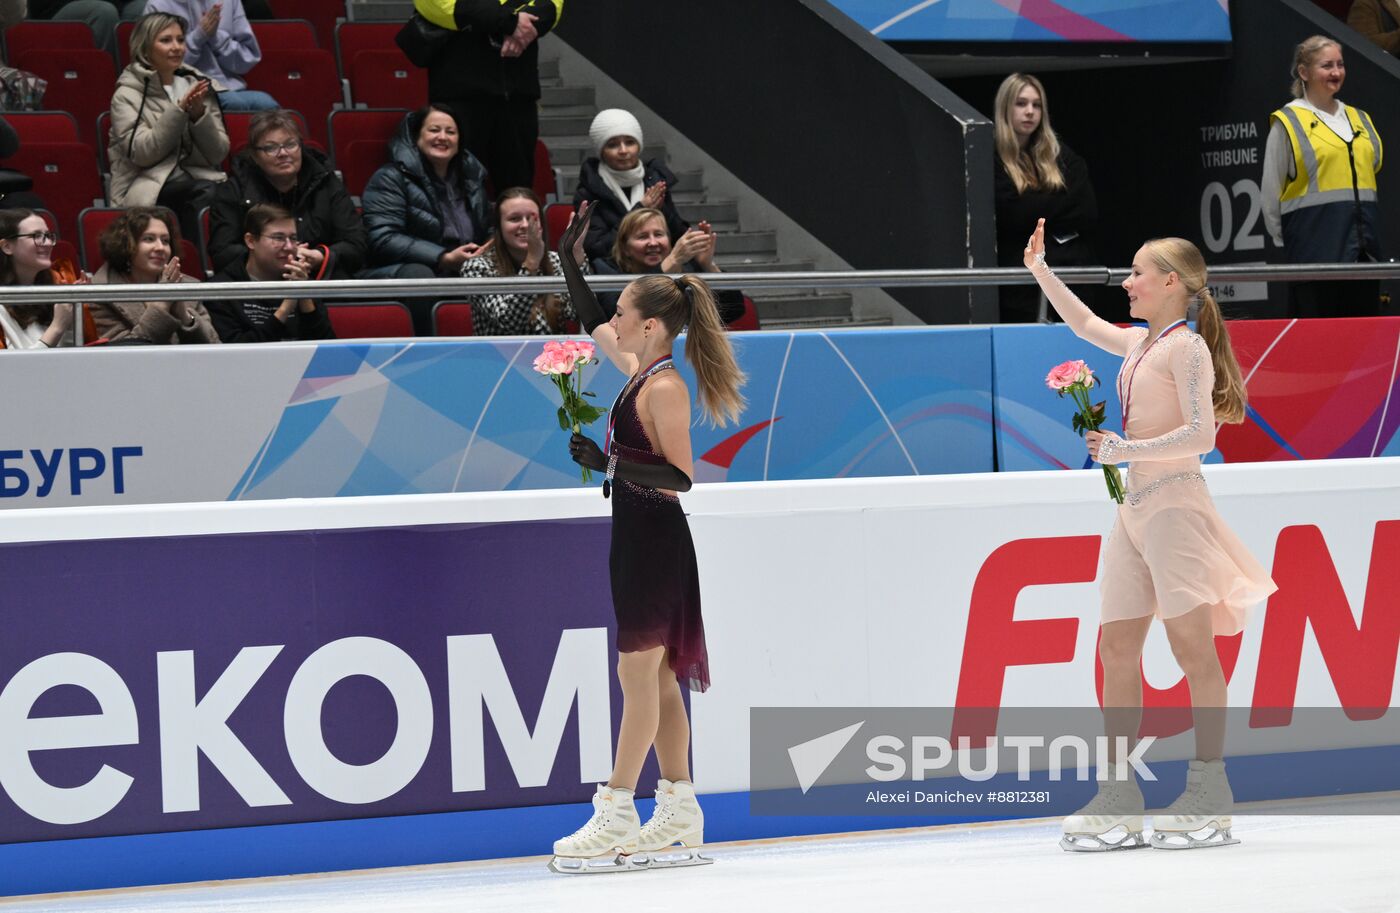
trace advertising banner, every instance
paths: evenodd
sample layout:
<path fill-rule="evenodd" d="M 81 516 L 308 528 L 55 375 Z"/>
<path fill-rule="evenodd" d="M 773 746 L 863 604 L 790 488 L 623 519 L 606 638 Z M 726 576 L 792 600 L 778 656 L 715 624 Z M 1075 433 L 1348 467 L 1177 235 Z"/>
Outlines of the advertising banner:
<path fill-rule="evenodd" d="M 1363 320 L 1280 320 L 1230 321 L 1227 329 L 1245 380 L 1249 403 L 1244 423 L 1218 426 L 1215 451 L 1205 457 L 1206 463 L 1400 456 L 1400 317 Z M 1091 391 L 1091 401 L 1107 403 L 1105 428 L 1121 433 L 1121 408 L 1115 383 L 1122 360 L 1079 339 L 1065 326 L 1009 326 L 993 328 L 998 468 L 1002 470 L 1085 468 L 1090 465 L 1082 440 L 1069 426 L 1074 405 L 1044 385 L 1049 368 L 1065 360 L 1083 359 L 1096 373 L 1100 386 Z"/>
<path fill-rule="evenodd" d="M 591 492 L 521 492 L 454 496 L 24 512 L 0 542 L 9 623 L 0 658 L 0 843 L 582 803 L 608 773 L 620 699 L 613 682 L 606 503 Z M 1015 722 L 1013 708 L 1094 708 L 1099 704 L 1096 642 L 1101 545 L 1114 516 L 1097 474 L 1058 472 L 700 486 L 684 498 L 698 552 L 713 687 L 692 699 L 694 778 L 707 795 L 751 790 L 750 715 L 757 708 L 924 707 L 972 715 L 943 736 L 994 734 Z M 1234 750 L 1279 752 L 1389 743 L 1400 631 L 1400 476 L 1391 460 L 1207 467 L 1207 477 L 1222 514 L 1280 587 L 1237 636 L 1217 639 L 1232 706 L 1246 728 L 1289 737 L 1277 742 L 1230 738 Z M 1190 695 L 1159 625 L 1153 628 L 1142 664 L 1148 708 L 1187 708 Z M 711 836 L 784 833 L 785 824 L 716 813 Z M 1179 761 L 1193 751 L 1188 719 L 1177 715 L 1161 735 L 1160 758 Z M 1311 728 L 1303 708 L 1341 709 L 1340 730 Z M 533 830 L 509 846 L 525 854 L 545 845 Z M 1271 785 L 1241 795 L 1272 798 Z M 454 512 L 480 521 L 450 523 Z"/>
<path fill-rule="evenodd" d="M 580 481 L 555 415 L 559 402 L 555 385 L 530 367 L 544 339 L 489 340 L 205 347 L 38 353 L 0 359 L 0 386 L 35 392 L 0 403 L 0 508 L 435 493 L 578 487 Z M 717 429 L 698 419 L 693 430 L 697 482 L 824 478 L 991 471 L 991 332 L 984 327 L 927 330 L 738 334 L 733 337 L 741 366 L 747 373 L 747 405 L 737 425 Z M 624 379 L 607 363 L 587 370 L 585 387 L 602 407 L 610 406 Z M 677 360 L 694 395 L 695 377 Z M 585 432 L 602 441 L 602 423 Z"/>
<path fill-rule="evenodd" d="M 929 41 L 1142 42 L 1228 42 L 1232 38 L 1226 0 L 1119 0 L 1110 4 L 1091 0 L 1061 0 L 1057 3 L 1029 3 L 1007 0 L 833 0 L 835 6 L 877 35 L 888 40 Z"/>

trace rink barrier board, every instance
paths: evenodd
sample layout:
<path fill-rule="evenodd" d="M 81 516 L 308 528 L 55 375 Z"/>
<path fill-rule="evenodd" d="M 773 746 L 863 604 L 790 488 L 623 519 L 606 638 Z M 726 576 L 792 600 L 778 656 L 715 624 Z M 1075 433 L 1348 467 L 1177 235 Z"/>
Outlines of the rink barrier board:
<path fill-rule="evenodd" d="M 555 419 L 557 390 L 529 366 L 543 341 L 533 337 L 410 342 L 360 342 L 40 353 L 0 361 L 0 385 L 43 387 L 49 398 L 12 398 L 0 404 L 0 426 L 10 429 L 0 455 L 0 509 L 572 488 L 582 485 Z M 696 482 L 796 480 L 1086 468 L 1082 440 L 1070 429 L 1070 403 L 1045 388 L 1044 375 L 1059 361 L 1081 357 L 1099 373 L 1109 429 L 1121 424 L 1113 377 L 1120 361 L 1074 337 L 1066 327 L 1026 325 L 748 333 L 734 336 L 737 356 L 747 375 L 747 406 L 736 425 L 718 429 L 698 421 L 692 430 Z M 1399 456 L 1400 317 L 1367 320 L 1239 321 L 1229 327 L 1250 390 L 1250 411 L 1244 423 L 1221 427 L 1210 463 Z M 179 409 L 133 409 L 124 390 L 165 385 L 180 390 Z M 586 372 L 586 385 L 606 407 L 622 385 L 621 373 L 606 363 Z"/>
<path fill-rule="evenodd" d="M 457 812 L 0 845 L 0 897 L 85 891 L 442 864 L 548 855 L 552 839 L 572 832 L 593 812 L 589 803 L 565 804 Z M 1388 792 L 1400 788 L 1400 745 L 1295 753 L 1282 765 L 1277 756 L 1228 758 L 1237 802 L 1312 797 L 1296 792 L 1295 783 L 1332 779 L 1340 767 L 1349 775 L 1335 796 Z M 706 835 L 710 844 L 780 838 L 1015 820 L 971 815 L 751 816 L 749 792 L 705 794 Z M 1180 791 L 1186 766 L 1179 761 L 1154 767 L 1162 780 L 1143 785 L 1148 808 L 1163 807 Z M 649 817 L 655 800 L 639 796 L 637 806 L 641 819 Z M 934 781 L 884 784 L 886 788 L 929 787 Z M 1248 841 L 1247 825 L 1235 834 Z M 711 853 L 723 862 L 722 846 Z M 1070 802 L 1061 814 L 1079 807 Z"/>
<path fill-rule="evenodd" d="M 300 823 L 15 844 L 0 847 L 0 897 L 248 879 L 542 856 L 556 837 L 570 834 L 593 813 L 587 801 L 568 804 Z M 1400 788 L 1400 746 L 1297 753 L 1281 766 L 1277 756 L 1228 759 L 1237 802 L 1250 802 L 1250 795 L 1266 795 L 1269 801 L 1299 797 L 1292 783 L 1332 777 L 1341 766 L 1349 775 L 1335 795 L 1382 793 Z M 986 815 L 749 815 L 750 793 L 704 794 L 707 842 L 718 843 L 986 822 Z M 1176 797 L 1185 774 L 1183 762 L 1154 768 L 1164 775 L 1157 784 L 1143 784 L 1148 808 L 1160 808 Z M 649 818 L 654 799 L 637 798 L 638 816 Z M 884 784 L 888 788 L 931 786 L 932 781 Z M 1249 840 L 1246 827 L 1236 835 Z M 1078 807 L 1070 802 L 1061 814 Z M 722 861 L 723 847 L 713 852 Z"/>
<path fill-rule="evenodd" d="M 684 498 L 699 551 L 716 688 L 692 699 L 694 765 L 706 796 L 747 794 L 749 706 L 952 706 L 971 667 L 999 661 L 995 651 L 964 649 L 968 613 L 983 611 L 973 591 L 989 559 L 1016 543 L 1044 543 L 1031 571 L 1059 568 L 1071 547 L 1092 556 L 1113 518 L 1098 472 L 1029 473 L 699 486 Z M 208 551 L 221 535 L 278 554 L 319 538 L 353 543 L 360 534 L 424 537 L 415 547 L 492 527 L 501 537 L 542 528 L 582 535 L 595 569 L 603 561 L 608 504 L 591 491 L 562 491 L 27 511 L 12 513 L 0 534 L 0 562 L 52 551 L 60 559 L 101 542 L 147 556 L 170 544 Z M 1206 473 L 1223 514 L 1265 566 L 1273 567 L 1272 545 L 1284 525 L 1316 525 L 1324 534 L 1332 569 L 1360 611 L 1376 529 L 1400 522 L 1400 464 L 1391 459 L 1207 467 Z M 607 682 L 606 713 L 618 706 L 605 636 L 609 613 L 605 580 L 590 578 L 585 598 L 561 613 L 532 608 L 525 646 L 509 641 L 518 620 L 477 622 L 460 611 L 455 592 L 437 595 L 431 622 L 453 633 L 493 633 L 520 713 L 528 718 L 559 667 L 555 651 L 566 635 L 586 637 L 594 683 Z M 76 841 L 78 829 L 28 827 L 29 839 L 15 843 L 15 808 L 0 794 L 12 835 L 0 850 L 1 872 L 29 869 L 24 853 L 70 851 L 64 868 L 76 878 L 85 864 L 72 850 L 161 837 L 174 845 L 220 831 L 248 834 L 311 825 L 229 815 L 237 801 L 166 817 L 148 792 L 166 771 L 129 754 L 112 764 L 134 773 L 147 792 L 142 811 L 108 836 Z M 1076 644 L 1065 657 L 1047 665 L 1007 664 L 998 706 L 1092 705 L 1094 602 L 1092 564 L 1079 582 L 1027 587 L 1016 600 L 1016 622 L 1078 614 Z M 592 750 L 593 768 L 584 773 L 578 723 L 584 703 L 582 691 L 547 762 L 547 783 L 523 788 L 511 781 L 487 726 L 485 809 L 569 807 L 573 822 L 521 825 L 529 839 L 507 855 L 539 853 L 540 833 L 570 832 L 581 805 L 610 765 L 610 742 Z M 332 811 L 326 833 L 367 820 L 425 821 L 456 800 L 438 785 L 436 808 L 419 793 Z M 146 666 L 158 650 L 215 651 L 203 684 L 229 664 L 234 647 L 289 642 L 277 626 L 305 627 L 299 616 L 281 618 L 278 605 L 262 606 L 277 622 L 257 639 L 171 644 L 137 643 L 132 654 Z M 0 667 L 7 683 L 18 665 L 50 652 L 29 632 L 60 623 L 61 601 L 46 618 L 22 612 L 0 649 Z M 1340 686 L 1308 643 L 1295 689 L 1297 706 L 1336 706 Z M 1231 692 L 1247 704 L 1257 664 L 1261 623 L 1258 616 L 1245 632 Z M 1156 686 L 1176 679 L 1164 640 L 1149 643 L 1145 663 Z M 99 629 L 97 653 L 125 671 L 120 643 L 131 631 Z M 724 830 L 744 818 L 720 811 L 711 840 L 757 837 L 760 831 Z M 793 819 L 789 833 L 845 831 L 857 825 Z M 122 576 L 106 591 L 77 587 L 98 609 L 112 605 Z M 218 770 L 205 770 L 203 798 L 229 791 Z M 391 634 L 427 670 L 441 645 L 422 650 Z M 134 585 L 157 614 L 160 596 L 141 578 Z M 326 627 L 308 641 L 323 646 L 340 632 Z M 291 813 L 315 816 L 325 808 L 309 801 Z M 429 760 L 442 773 L 447 767 L 439 744 Z M 344 733 L 330 729 L 325 740 L 344 749 Z M 889 623 L 888 633 L 863 621 L 877 614 Z M 44 575 L 46 599 L 62 577 Z M 250 722 L 235 717 L 234 731 L 243 736 Z M 881 819 L 885 826 L 908 826 L 910 819 Z M 499 555 L 475 556 L 498 570 Z M 262 761 L 267 746 L 246 738 Z M 12 607 L 23 590 L 18 581 L 9 593 Z M 383 747 L 367 723 L 362 737 Z M 196 579 L 207 563 L 183 568 Z"/>

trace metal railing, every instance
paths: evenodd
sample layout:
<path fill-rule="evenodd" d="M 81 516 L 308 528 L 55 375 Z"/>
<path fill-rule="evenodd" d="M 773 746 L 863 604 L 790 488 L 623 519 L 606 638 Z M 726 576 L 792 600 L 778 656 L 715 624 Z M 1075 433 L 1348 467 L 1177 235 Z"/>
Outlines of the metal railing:
<path fill-rule="evenodd" d="M 290 282 L 201 283 L 197 290 L 188 285 L 152 284 L 83 285 L 80 292 L 68 291 L 69 286 L 0 286 L 0 304 L 44 304 L 79 298 L 86 302 L 121 302 L 193 298 L 200 300 L 310 298 L 327 299 L 394 300 L 405 298 L 458 299 L 498 292 L 542 294 L 566 291 L 563 277 L 542 277 L 349 280 Z M 747 272 L 701 274 L 716 289 L 760 290 L 1029 285 L 1035 281 L 1026 269 L 1016 268 Z M 1209 275 L 1211 283 L 1238 282 L 1391 279 L 1400 281 L 1400 262 L 1366 264 L 1306 264 L 1214 267 Z M 1128 268 L 1094 267 L 1057 268 L 1056 275 L 1070 285 L 1108 285 L 1120 282 L 1130 273 Z M 619 291 L 635 279 L 635 275 L 588 276 L 589 286 L 600 291 Z"/>

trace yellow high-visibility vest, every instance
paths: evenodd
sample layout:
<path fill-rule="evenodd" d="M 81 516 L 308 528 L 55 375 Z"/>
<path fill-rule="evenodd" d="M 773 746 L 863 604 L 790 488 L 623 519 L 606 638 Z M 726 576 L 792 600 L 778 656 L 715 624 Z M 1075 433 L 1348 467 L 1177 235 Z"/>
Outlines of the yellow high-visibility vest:
<path fill-rule="evenodd" d="M 446 29 L 457 30 L 454 13 L 457 0 L 414 0 L 415 9 L 425 18 L 434 24 Z M 556 25 L 562 14 L 564 0 L 551 0 L 556 8 Z M 502 6 L 514 3 L 522 5 L 521 0 L 500 0 Z"/>
<path fill-rule="evenodd" d="M 1383 150 L 1379 135 L 1366 112 L 1348 105 L 1342 106 L 1355 134 L 1350 147 L 1329 127 L 1309 111 L 1287 105 L 1270 115 L 1282 124 L 1289 137 L 1294 155 L 1294 175 L 1281 192 L 1281 213 L 1286 214 L 1304 208 L 1332 203 L 1373 202 L 1377 200 L 1376 173 L 1381 169 Z"/>

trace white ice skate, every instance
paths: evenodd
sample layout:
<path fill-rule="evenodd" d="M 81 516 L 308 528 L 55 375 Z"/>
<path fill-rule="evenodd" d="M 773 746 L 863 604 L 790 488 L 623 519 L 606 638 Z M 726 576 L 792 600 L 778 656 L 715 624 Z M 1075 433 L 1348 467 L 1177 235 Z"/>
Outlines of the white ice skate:
<path fill-rule="evenodd" d="M 641 828 L 637 850 L 646 857 L 645 865 L 649 868 L 662 868 L 711 864 L 715 860 L 700 853 L 699 848 L 703 843 L 704 817 L 692 783 L 684 781 L 674 782 L 660 778 L 656 792 L 656 803 L 652 818 Z"/>
<path fill-rule="evenodd" d="M 1126 779 L 1113 779 L 1100 781 L 1098 794 L 1082 809 L 1065 819 L 1062 826 L 1061 848 L 1070 852 L 1099 852 L 1142 848 L 1148 845 L 1143 835 L 1145 802 L 1137 782 L 1128 774 Z"/>
<path fill-rule="evenodd" d="M 1164 849 L 1190 849 L 1238 844 L 1239 840 L 1231 835 L 1233 796 L 1227 779 L 1223 760 L 1204 761 L 1190 760 L 1185 791 L 1162 813 L 1153 816 L 1152 847 Z"/>
<path fill-rule="evenodd" d="M 555 841 L 554 857 L 549 864 L 551 871 L 564 874 L 587 874 L 620 871 L 636 868 L 630 861 L 631 854 L 635 853 L 640 832 L 639 817 L 634 805 L 632 791 L 599 784 L 593 799 L 594 814 L 585 825 L 568 837 Z"/>

